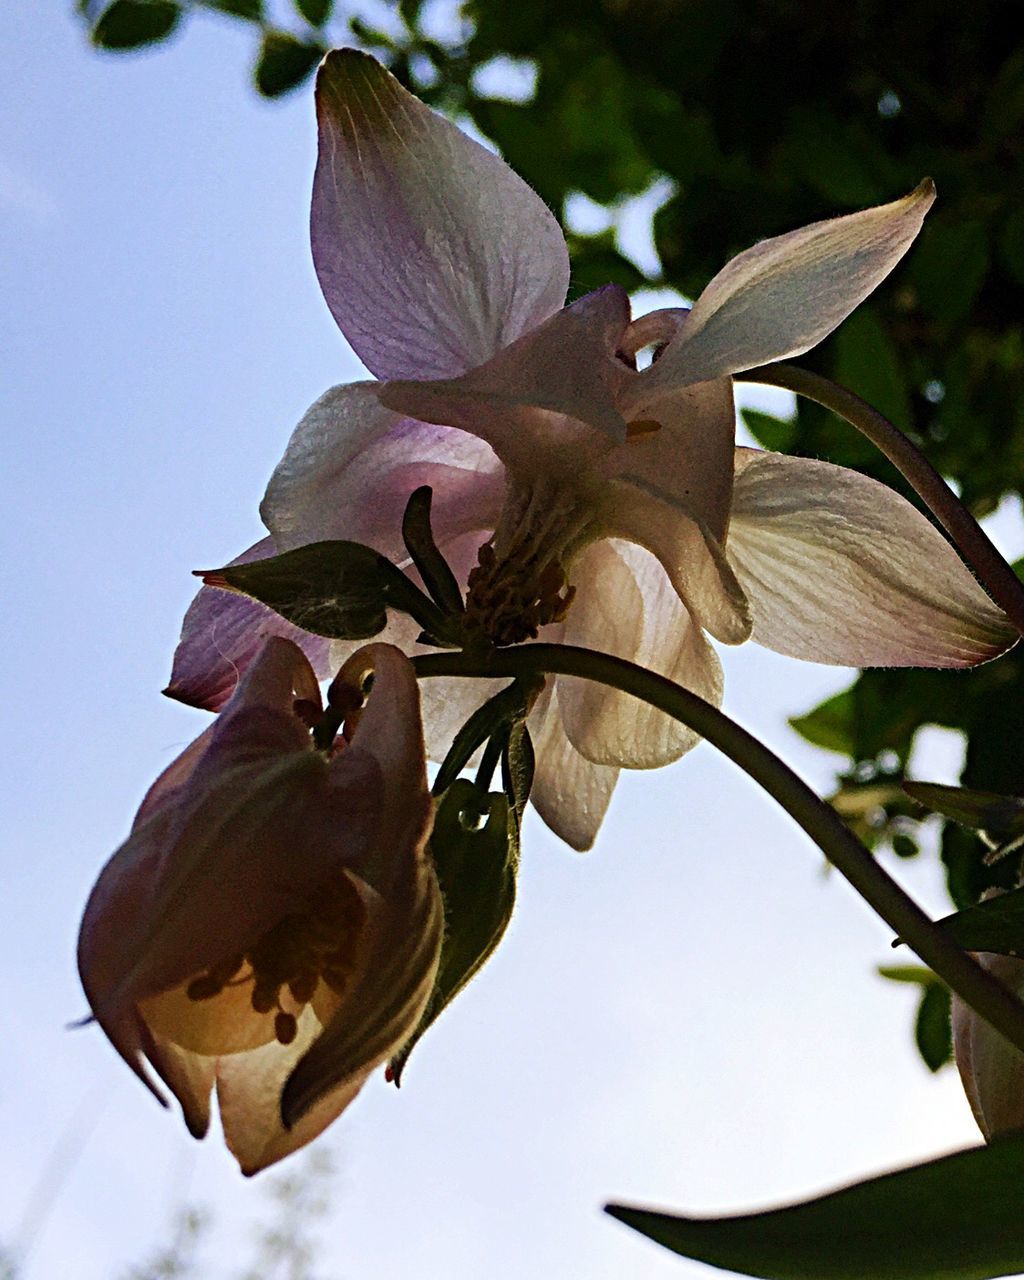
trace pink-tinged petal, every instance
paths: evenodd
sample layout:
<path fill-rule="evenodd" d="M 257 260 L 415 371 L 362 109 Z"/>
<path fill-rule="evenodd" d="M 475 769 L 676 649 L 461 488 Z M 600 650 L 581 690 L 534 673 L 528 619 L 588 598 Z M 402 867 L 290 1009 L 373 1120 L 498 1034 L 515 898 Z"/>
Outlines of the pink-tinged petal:
<path fill-rule="evenodd" d="M 969 666 L 993 657 L 1013 644 L 1018 637 L 1002 612 L 990 600 L 943 537 L 920 513 L 891 489 L 853 471 L 823 462 L 743 449 L 737 451 L 737 477 L 727 553 L 751 605 L 754 640 L 787 655 L 819 662 L 853 666 Z"/>
<path fill-rule="evenodd" d="M 358 1093 L 365 1077 L 349 1082 L 326 1097 L 289 1130 L 281 1121 L 280 1104 L 282 1089 L 291 1071 L 323 1029 L 309 1005 L 299 1019 L 296 1039 L 287 1046 L 274 1043 L 243 1053 L 219 1058 L 216 1070 L 217 1098 L 226 1145 L 239 1162 L 242 1172 L 249 1177 L 297 1150 L 315 1138 L 339 1115 Z"/>
<path fill-rule="evenodd" d="M 986 1140 L 1008 1133 L 1024 1129 L 1024 1055 L 955 995 L 952 1002 L 952 1022 L 955 1059 L 967 1097 L 976 1121 Z M 1024 961 L 1011 957 L 984 954 L 977 957 L 989 972 L 1019 996 L 1024 994 Z"/>
<path fill-rule="evenodd" d="M 268 486 L 260 511 L 280 551 L 322 540 L 342 539 L 366 543 L 398 563 L 408 556 L 401 539 L 402 517 L 411 492 L 425 484 L 434 490 L 432 521 L 436 540 L 440 543 L 472 529 L 494 526 L 505 486 L 500 464 L 487 444 L 462 432 L 401 417 L 379 404 L 375 384 L 355 384 L 331 389 L 314 404 L 297 427 Z"/>
<path fill-rule="evenodd" d="M 683 385 L 717 378 L 802 354 L 824 339 L 883 281 L 912 244 L 935 197 L 934 185 L 928 179 L 906 197 L 891 203 L 810 225 L 799 230 L 760 242 L 731 260 L 704 289 L 677 336 L 645 376 L 656 386 Z"/>
<path fill-rule="evenodd" d="M 588 850 L 593 844 L 609 804 L 619 772 L 617 768 L 592 764 L 576 751 L 569 741 L 562 726 L 556 691 L 552 693 L 542 716 L 533 715 L 528 722 L 533 736 L 537 762 L 531 801 L 544 822 L 572 848 L 582 852 Z"/>
<path fill-rule="evenodd" d="M 659 563 L 643 549 L 623 542 L 601 542 L 590 547 L 581 560 L 578 596 L 566 619 L 565 642 L 623 656 L 686 687 L 717 706 L 722 698 L 722 673 L 718 658 L 684 608 Z M 559 676 L 557 690 L 562 723 L 572 745 L 593 764 L 655 769 L 678 758 L 700 741 L 697 734 L 642 701 L 593 682 Z"/>
<path fill-rule="evenodd" d="M 697 623 L 725 644 L 739 644 L 750 638 L 752 623 L 748 601 L 721 546 L 704 524 L 693 518 L 673 498 L 620 479 L 607 485 L 597 506 L 599 527 L 608 535 L 622 538 L 644 547 L 658 558 L 677 595 Z"/>
<path fill-rule="evenodd" d="M 144 1050 L 154 1069 L 179 1102 L 188 1131 L 194 1138 L 202 1139 L 209 1129 L 211 1096 L 215 1078 L 216 1058 L 190 1052 L 148 1030 Z"/>
<path fill-rule="evenodd" d="M 619 287 L 610 285 L 585 296 L 469 373 L 454 379 L 431 381 L 390 381 L 379 389 L 382 403 L 409 416 L 458 428 L 483 439 L 516 475 L 578 475 L 582 466 L 626 438 L 626 424 L 616 402 L 636 375 L 616 354 L 629 321 L 629 296 Z"/>
<path fill-rule="evenodd" d="M 204 586 L 196 595 L 184 618 L 181 637 L 174 656 L 170 683 L 164 691 L 168 696 L 190 705 L 212 711 L 219 711 L 233 694 L 240 678 L 256 658 L 268 637 L 275 636 L 290 640 L 302 649 L 320 678 L 329 675 L 328 662 L 329 640 L 300 630 L 264 605 L 233 592 Z M 266 537 L 231 562 L 240 565 L 277 554 L 272 540 Z"/>
<path fill-rule="evenodd" d="M 731 379 L 723 379 L 652 395 L 642 375 L 630 384 L 621 404 L 633 435 L 601 461 L 597 474 L 606 479 L 632 479 L 642 487 L 652 488 L 706 527 L 713 538 L 725 541 L 732 493 L 735 439 L 735 411 Z"/>
<path fill-rule="evenodd" d="M 374 59 L 349 48 L 327 54 L 316 83 L 320 143 L 311 217 L 313 257 L 321 287 L 338 325 L 369 370 L 380 378 L 452 377 L 476 366 L 547 318 L 562 305 L 569 280 L 568 256 L 557 221 L 536 194 L 503 162 L 412 96 Z"/>

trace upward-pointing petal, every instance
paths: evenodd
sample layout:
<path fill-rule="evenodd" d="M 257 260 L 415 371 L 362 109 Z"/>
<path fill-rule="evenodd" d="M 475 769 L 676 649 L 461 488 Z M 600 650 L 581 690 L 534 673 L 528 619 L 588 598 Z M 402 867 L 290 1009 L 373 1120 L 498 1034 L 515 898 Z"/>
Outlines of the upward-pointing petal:
<path fill-rule="evenodd" d="M 345 336 L 371 372 L 382 378 L 450 378 L 486 361 L 501 348 L 547 318 L 562 305 L 568 284 L 568 255 L 558 224 L 539 197 L 502 161 L 413 97 L 374 58 L 349 48 L 329 53 L 318 74 L 317 98 L 320 144 L 310 217 L 314 263 L 327 303 Z"/>
<path fill-rule="evenodd" d="M 934 183 L 926 179 L 909 195 L 894 202 L 822 222 L 758 243 L 726 264 L 702 292 L 676 338 L 672 340 L 646 378 L 654 385 L 688 385 L 802 354 L 824 339 L 882 282 L 911 245 L 935 196 Z"/>

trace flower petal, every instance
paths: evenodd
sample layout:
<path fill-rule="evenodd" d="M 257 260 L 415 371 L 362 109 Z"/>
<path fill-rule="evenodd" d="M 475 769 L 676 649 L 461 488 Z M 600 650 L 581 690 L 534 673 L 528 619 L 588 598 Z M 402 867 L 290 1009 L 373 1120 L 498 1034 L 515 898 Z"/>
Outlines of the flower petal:
<path fill-rule="evenodd" d="M 1004 1133 L 1024 1129 L 1024 1055 L 958 997 L 954 995 L 951 1009 L 955 1056 L 962 1083 L 977 1124 L 987 1140 Z M 976 957 L 991 974 L 1019 996 L 1024 992 L 1024 961 L 1011 957 L 983 954 Z"/>
<path fill-rule="evenodd" d="M 640 545 L 657 557 L 679 597 L 698 625 L 724 643 L 739 644 L 750 638 L 752 624 L 748 602 L 723 549 L 704 524 L 690 516 L 678 501 L 621 479 L 608 484 L 598 506 L 600 525 L 606 533 Z"/>
<path fill-rule="evenodd" d="M 731 379 L 721 379 L 654 395 L 642 376 L 631 384 L 623 400 L 623 411 L 634 426 L 640 422 L 647 430 L 635 434 L 600 462 L 599 474 L 606 479 L 625 478 L 656 492 L 704 525 L 714 539 L 724 541 L 727 531 L 733 480 L 736 419 Z"/>
<path fill-rule="evenodd" d="M 211 1095 L 215 1078 L 216 1058 L 191 1052 L 164 1039 L 147 1028 L 145 1054 L 162 1080 L 178 1100 L 188 1131 L 194 1138 L 202 1139 L 209 1128 Z"/>
<path fill-rule="evenodd" d="M 260 511 L 280 551 L 320 540 L 343 539 L 366 543 L 398 563 L 408 558 L 401 536 L 402 517 L 411 492 L 424 484 L 433 487 L 432 523 L 436 540 L 440 543 L 472 529 L 494 526 L 504 487 L 500 465 L 488 445 L 465 433 L 400 417 L 379 403 L 375 384 L 354 384 L 332 388 L 313 405 L 295 430 L 269 484 Z"/>
<path fill-rule="evenodd" d="M 750 602 L 754 640 L 782 653 L 807 660 L 851 666 L 969 666 L 996 656 L 1017 640 L 1016 632 L 980 587 L 943 536 L 895 491 L 855 472 L 828 463 L 744 449 L 737 450 L 737 477 L 727 555 Z"/>
<path fill-rule="evenodd" d="M 240 678 L 260 653 L 267 637 L 276 636 L 290 640 L 302 649 L 320 678 L 329 675 L 328 657 L 330 640 L 301 630 L 264 605 L 234 592 L 203 586 L 197 594 L 185 615 L 180 639 L 174 655 L 170 682 L 163 693 L 186 704 L 212 711 L 219 711 L 233 694 Z M 233 560 L 231 564 L 244 564 L 273 555 L 277 552 L 271 539 L 265 538 Z"/>
<path fill-rule="evenodd" d="M 312 1141 L 342 1112 L 358 1093 L 369 1072 L 347 1082 L 327 1095 L 291 1128 L 286 1128 L 281 1120 L 280 1101 L 285 1082 L 297 1063 L 321 1033 L 321 1025 L 308 1005 L 299 1019 L 296 1038 L 286 1047 L 275 1042 L 246 1052 L 222 1057 L 217 1061 L 217 1099 L 226 1143 L 246 1176 L 257 1173 Z"/>
<path fill-rule="evenodd" d="M 551 694 L 546 710 L 540 718 L 535 713 L 528 722 L 533 736 L 536 755 L 536 772 L 530 798 L 539 815 L 551 830 L 575 850 L 586 851 L 592 846 L 609 804 L 619 772 L 617 768 L 592 764 L 576 751 L 566 736 L 562 726 L 556 690 Z"/>
<path fill-rule="evenodd" d="M 506 164 L 412 96 L 374 58 L 350 48 L 328 53 L 317 78 L 317 101 L 320 143 L 311 217 L 313 257 L 321 287 L 340 329 L 371 372 L 382 378 L 450 377 L 477 366 L 561 307 L 569 280 L 568 256 L 558 224 L 543 202 Z"/>
<path fill-rule="evenodd" d="M 760 242 L 727 263 L 700 295 L 679 334 L 645 376 L 656 386 L 684 385 L 739 372 L 804 353 L 828 335 L 883 281 L 911 245 L 935 196 L 934 184 L 928 179 L 906 197 L 891 203 L 810 225 L 799 230 Z"/>
<path fill-rule="evenodd" d="M 577 474 L 588 453 L 597 456 L 626 437 L 626 425 L 616 401 L 636 375 L 615 355 L 629 321 L 629 297 L 620 286 L 609 285 L 582 298 L 484 363 L 458 378 L 432 381 L 391 381 L 380 388 L 381 403 L 414 417 L 459 428 L 487 441 L 501 460 L 519 476 L 532 472 Z"/>
<path fill-rule="evenodd" d="M 602 542 L 590 547 L 583 558 L 578 597 L 566 620 L 565 642 L 622 656 L 679 683 L 718 706 L 722 698 L 722 673 L 718 658 L 684 608 L 659 563 L 644 550 L 628 543 Z M 693 731 L 653 707 L 629 695 L 589 681 L 558 676 L 557 693 L 563 726 L 574 747 L 593 764 L 654 769 L 679 758 L 700 740 Z"/>

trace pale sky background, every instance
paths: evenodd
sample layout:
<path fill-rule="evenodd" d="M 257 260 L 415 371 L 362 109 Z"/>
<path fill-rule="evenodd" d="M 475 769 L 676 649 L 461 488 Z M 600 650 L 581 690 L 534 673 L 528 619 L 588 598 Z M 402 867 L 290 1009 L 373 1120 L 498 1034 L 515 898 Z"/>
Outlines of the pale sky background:
<path fill-rule="evenodd" d="M 0 1077 L 0 1241 L 26 1249 L 25 1280 L 115 1280 L 166 1237 L 173 1214 L 187 1201 L 215 1215 L 200 1274 L 235 1279 L 267 1207 L 266 1178 L 244 1181 L 214 1134 L 200 1146 L 140 1087 L 96 1029 L 64 1030 L 85 1011 L 73 960 L 78 917 L 98 869 L 123 837 L 148 782 L 207 722 L 160 696 L 195 567 L 221 563 L 260 536 L 256 502 L 296 420 L 326 386 L 361 375 L 322 302 L 310 261 L 306 220 L 315 149 L 311 92 L 269 105 L 245 84 L 246 31 L 226 19 L 196 19 L 178 43 L 136 58 L 96 55 L 63 5 L 16 0 L 4 17 L 5 100 L 0 125 L 0 234 L 3 238 L 0 345 L 4 461 L 3 768 L 3 1054 Z M 707 1275 L 601 1215 L 608 1198 L 715 1213 L 768 1205 L 977 1140 L 953 1072 L 930 1078 L 911 1046 L 913 991 L 881 983 L 872 968 L 891 959 L 889 932 L 837 877 L 823 877 L 818 853 L 774 804 L 705 746 L 675 767 L 623 780 L 594 852 L 581 858 L 529 820 L 517 916 L 497 957 L 417 1049 L 400 1094 L 376 1078 L 326 1138 L 339 1166 L 318 1274 L 324 1280 L 522 1280 L 654 1280 Z M 824 790 L 837 760 L 806 746 L 784 723 L 848 681 L 849 672 L 798 664 L 752 646 L 726 652 L 727 708 Z M 919 760 L 919 774 L 953 780 L 959 743 L 935 731 Z M 933 910 L 944 906 L 937 869 L 923 863 L 894 869 Z M 1007 551 L 1024 550 L 1017 519 L 998 522 Z M 631 243 L 642 253 L 642 217 L 634 214 Z"/>

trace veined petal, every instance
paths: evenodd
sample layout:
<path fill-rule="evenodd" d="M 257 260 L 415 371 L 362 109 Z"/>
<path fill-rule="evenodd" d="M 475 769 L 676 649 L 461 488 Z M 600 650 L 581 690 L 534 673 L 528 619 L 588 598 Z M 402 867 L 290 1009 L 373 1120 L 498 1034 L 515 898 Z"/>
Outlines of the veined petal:
<path fill-rule="evenodd" d="M 722 542 L 726 536 L 732 493 L 736 420 L 731 379 L 720 379 L 653 395 L 642 374 L 626 388 L 621 407 L 630 423 L 631 438 L 600 461 L 599 474 L 606 479 L 629 479 L 658 492 L 705 525 L 712 537 Z"/>
<path fill-rule="evenodd" d="M 733 512 L 727 555 L 750 602 L 754 640 L 782 653 L 807 660 L 851 666 L 969 666 L 996 656 L 1015 642 L 1017 634 L 936 529 L 897 493 L 872 479 L 828 463 L 739 448 Z"/>
<path fill-rule="evenodd" d="M 554 833 L 577 851 L 586 851 L 592 846 L 609 804 L 619 772 L 618 768 L 593 764 L 582 756 L 570 743 L 562 726 L 557 693 L 555 688 L 540 715 L 536 710 L 528 722 L 533 736 L 537 762 L 531 801 L 542 819 Z"/>
<path fill-rule="evenodd" d="M 390 381 L 380 389 L 380 400 L 388 407 L 423 420 L 448 424 L 486 440 L 505 464 L 518 474 L 540 471 L 549 476 L 560 471 L 579 472 L 580 464 L 626 439 L 626 425 L 616 401 L 635 374 L 615 355 L 629 321 L 629 297 L 622 288 L 609 285 L 582 298 L 460 378 L 430 381 Z"/>
<path fill-rule="evenodd" d="M 177 1098 L 189 1133 L 197 1139 L 204 1138 L 209 1127 L 211 1094 L 214 1086 L 216 1058 L 190 1052 L 153 1033 L 151 1028 L 147 1028 L 144 1049 L 146 1056 L 161 1079 Z"/>
<path fill-rule="evenodd" d="M 319 148 L 311 217 L 313 258 L 324 295 L 339 327 L 369 370 L 380 378 L 451 377 L 479 364 L 554 313 L 563 303 L 569 279 L 568 254 L 556 220 L 537 195 L 507 165 L 407 92 L 389 72 L 367 54 L 345 48 L 328 54 L 316 80 Z"/>
<path fill-rule="evenodd" d="M 1024 1129 L 1024 1055 L 958 997 L 954 995 L 951 1010 L 955 1057 L 962 1083 L 977 1124 L 987 1140 L 1002 1134 Z M 984 954 L 976 957 L 989 972 L 1019 997 L 1024 992 L 1024 962 L 1014 957 Z"/>
<path fill-rule="evenodd" d="M 891 203 L 810 225 L 796 231 L 760 242 L 731 260 L 703 290 L 677 336 L 645 375 L 656 386 L 684 385 L 739 372 L 801 354 L 820 342 L 883 281 L 912 243 L 935 196 L 934 184 L 928 179 L 906 197 Z"/>
<path fill-rule="evenodd" d="M 722 698 L 722 673 L 718 658 L 679 600 L 659 562 L 642 548 L 627 543 L 603 541 L 592 545 L 581 559 L 578 598 L 566 619 L 565 642 L 622 656 L 681 684 L 717 706 Z M 655 769 L 680 757 L 700 740 L 693 731 L 639 699 L 593 682 L 561 676 L 557 679 L 558 703 L 565 732 L 575 748 L 593 764 Z"/>
<path fill-rule="evenodd" d="M 602 494 L 597 508 L 600 527 L 609 535 L 636 543 L 656 555 L 679 597 L 696 623 L 724 643 L 739 644 L 750 638 L 752 623 L 748 601 L 723 549 L 707 528 L 669 495 L 661 495 L 624 479 L 611 482 Z"/>
<path fill-rule="evenodd" d="M 487 444 L 465 433 L 401 417 L 379 403 L 376 384 L 366 383 L 333 387 L 313 405 L 296 428 L 268 486 L 260 511 L 280 551 L 322 540 L 344 539 L 366 543 L 398 563 L 408 556 L 401 538 L 402 517 L 411 492 L 425 483 L 433 488 L 432 525 L 438 543 L 475 528 L 492 527 L 499 511 L 504 485 L 500 464 Z"/>
<path fill-rule="evenodd" d="M 273 636 L 289 639 L 303 650 L 319 678 L 329 675 L 328 656 L 330 641 L 301 630 L 264 605 L 234 592 L 204 586 L 198 592 L 185 615 L 180 639 L 174 655 L 170 681 L 163 693 L 186 704 L 212 711 L 219 711 L 233 694 L 241 677 L 260 653 L 267 638 Z M 276 550 L 271 539 L 266 537 L 229 563 L 243 564 L 274 555 Z"/>

